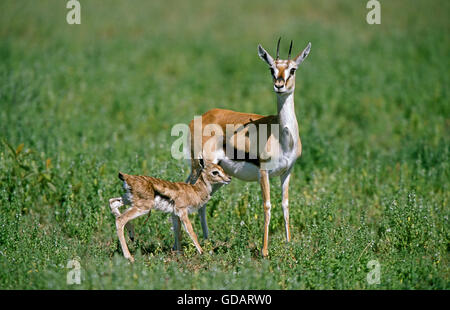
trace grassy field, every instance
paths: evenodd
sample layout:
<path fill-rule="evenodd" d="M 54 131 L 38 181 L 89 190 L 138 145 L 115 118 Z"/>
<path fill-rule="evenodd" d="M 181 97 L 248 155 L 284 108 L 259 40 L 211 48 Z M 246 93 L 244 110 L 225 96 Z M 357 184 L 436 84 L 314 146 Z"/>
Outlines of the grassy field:
<path fill-rule="evenodd" d="M 381 1 L 381 25 L 366 24 L 366 1 L 107 1 L 81 1 L 81 25 L 66 24 L 66 1 L 27 1 L 5 0 L 0 2 L 0 289 L 449 289 L 449 149 L 450 141 L 449 68 L 450 42 L 449 1 Z M 290 194 L 292 243 L 285 243 L 279 179 L 272 181 L 272 216 L 268 259 L 261 258 L 263 211 L 259 185 L 236 180 L 216 194 L 208 204 L 209 240 L 200 240 L 206 254 L 199 255 L 184 232 L 182 254 L 171 253 L 173 239 L 169 214 L 154 212 L 145 226 L 143 217 L 135 221 L 136 241 L 128 244 L 137 261 L 131 265 L 122 256 L 107 200 L 122 193 L 117 171 L 150 175 L 183 182 L 190 171 L 185 162 L 171 158 L 170 147 L 175 138 L 169 132 L 176 123 L 184 123 L 214 107 L 264 114 L 276 113 L 276 100 L 267 66 L 257 57 L 258 42 L 274 55 L 276 40 L 282 35 L 281 57 L 286 57 L 289 41 L 293 39 L 296 53 L 312 42 L 311 52 L 297 74 L 296 107 L 304 153 L 295 165 Z M 67 285 L 68 260 L 78 259 L 82 269 L 81 285 Z M 370 285 L 366 280 L 369 260 L 377 260 L 381 266 L 380 284 Z M 196 233 L 202 235 L 197 214 L 191 217 Z"/>

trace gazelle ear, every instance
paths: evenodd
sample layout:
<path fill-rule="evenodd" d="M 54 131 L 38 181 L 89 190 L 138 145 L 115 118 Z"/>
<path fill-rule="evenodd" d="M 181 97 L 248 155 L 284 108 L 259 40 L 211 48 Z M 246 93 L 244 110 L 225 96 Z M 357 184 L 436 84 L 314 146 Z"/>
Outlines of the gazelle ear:
<path fill-rule="evenodd" d="M 259 44 L 258 45 L 258 54 L 260 58 L 264 61 L 270 66 L 272 66 L 274 64 L 274 60 L 273 59 L 267 51 Z"/>
<path fill-rule="evenodd" d="M 309 41 L 309 43 L 305 49 L 297 56 L 296 57 L 294 60 L 297 64 L 298 65 L 300 65 L 308 55 L 310 51 L 311 47 L 311 43 Z"/>

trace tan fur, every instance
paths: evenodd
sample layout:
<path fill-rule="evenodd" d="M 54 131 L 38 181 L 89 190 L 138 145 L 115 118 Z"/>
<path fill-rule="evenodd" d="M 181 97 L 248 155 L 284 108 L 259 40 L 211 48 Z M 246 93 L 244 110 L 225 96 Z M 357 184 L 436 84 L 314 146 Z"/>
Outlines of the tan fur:
<path fill-rule="evenodd" d="M 253 123 L 258 133 L 260 124 L 267 124 L 268 140 L 269 141 L 271 137 L 271 129 L 270 124 L 279 124 L 278 115 L 273 115 L 265 116 L 256 114 L 236 112 L 231 110 L 219 109 L 212 109 L 202 115 L 202 129 L 196 129 L 203 133 L 204 127 L 209 124 L 215 124 L 219 125 L 224 135 L 227 134 L 226 129 L 226 124 L 242 125 L 247 126 Z M 242 131 L 235 131 L 235 133 L 229 137 L 224 137 L 225 141 L 225 144 L 229 144 L 234 147 L 242 145 L 236 141 L 241 138 L 245 139 L 245 148 L 241 151 L 250 151 L 252 143 L 257 143 L 257 141 L 249 141 L 248 137 L 241 137 L 246 135 L 247 129 L 244 128 Z M 191 158 L 197 158 L 199 154 L 194 154 L 194 134 L 191 134 Z M 210 139 L 214 139 L 214 136 L 202 136 L 202 148 Z M 191 133 L 194 133 L 194 120 L 192 120 L 189 125 Z M 270 145 L 267 145 L 260 150 L 270 149 Z M 262 154 L 257 154 L 258 158 Z M 261 148 L 255 148 L 257 151 Z M 202 155 L 207 156 L 207 153 Z M 203 151 L 208 151 L 208 149 Z"/>

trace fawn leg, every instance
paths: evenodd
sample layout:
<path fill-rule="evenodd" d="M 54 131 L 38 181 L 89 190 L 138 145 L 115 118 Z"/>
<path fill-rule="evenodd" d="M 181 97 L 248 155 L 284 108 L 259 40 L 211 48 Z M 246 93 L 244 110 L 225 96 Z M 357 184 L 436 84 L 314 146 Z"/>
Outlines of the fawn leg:
<path fill-rule="evenodd" d="M 117 198 L 111 198 L 109 201 L 111 211 L 116 218 L 120 216 L 121 214 L 119 210 L 120 207 L 124 205 L 124 203 L 121 196 Z M 127 228 L 128 233 L 131 240 L 132 241 L 134 241 L 134 228 L 133 224 L 129 222 L 125 226 L 125 228 Z"/>
<path fill-rule="evenodd" d="M 182 211 L 180 215 L 180 219 L 186 231 L 194 243 L 194 244 L 201 255 L 203 251 L 199 243 L 196 235 L 193 229 L 190 221 L 188 217 L 188 215 L 186 211 Z"/>
<path fill-rule="evenodd" d="M 181 241 L 182 237 L 181 232 L 181 226 L 180 217 L 178 216 L 174 213 L 172 213 L 172 224 L 174 233 L 174 237 L 175 241 L 174 240 L 173 250 L 178 251 L 182 250 L 181 249 Z M 191 167 L 191 172 L 187 179 L 186 179 L 185 183 L 192 184 L 194 184 L 198 176 L 195 176 L 193 172 L 194 172 L 194 168 Z"/>
<path fill-rule="evenodd" d="M 121 206 L 125 205 L 124 204 L 121 197 L 117 197 L 119 198 L 113 198 L 109 199 L 110 208 L 112 213 L 116 218 L 120 216 L 120 211 L 118 210 Z"/>
<path fill-rule="evenodd" d="M 125 225 L 131 220 L 143 215 L 147 214 L 150 210 L 151 209 L 139 209 L 136 207 L 131 207 L 118 217 L 116 219 L 116 223 L 117 233 L 122 249 L 124 256 L 132 262 L 134 262 L 134 258 L 131 255 L 128 249 L 124 236 L 124 232 L 123 230 Z"/>
<path fill-rule="evenodd" d="M 198 211 L 204 239 L 208 239 L 209 234 L 206 216 L 206 204 L 204 204 Z M 191 168 L 191 173 L 185 182 L 189 184 L 193 184 L 195 183 L 197 178 L 199 176 L 194 174 L 194 168 Z M 210 196 L 211 196 L 223 185 L 221 184 L 214 184 L 212 188 L 212 193 L 211 191 Z M 177 232 L 175 232 L 175 244 L 176 242 L 177 244 Z M 179 219 L 177 219 L 177 220 L 179 224 Z M 176 226 L 174 224 L 174 230 Z M 175 249 L 176 245 L 176 244 L 174 246 Z M 179 235 L 179 230 L 178 233 Z"/>

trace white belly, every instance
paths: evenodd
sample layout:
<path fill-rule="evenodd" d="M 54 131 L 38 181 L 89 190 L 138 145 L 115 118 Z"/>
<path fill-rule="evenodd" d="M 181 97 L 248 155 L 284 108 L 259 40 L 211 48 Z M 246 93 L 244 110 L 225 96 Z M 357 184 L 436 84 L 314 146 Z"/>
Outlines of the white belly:
<path fill-rule="evenodd" d="M 155 196 L 154 205 L 154 209 L 168 213 L 172 213 L 174 210 L 174 206 L 172 202 L 171 202 L 167 199 L 160 197 L 162 196 L 156 195 Z"/>
<path fill-rule="evenodd" d="M 260 168 L 257 166 L 251 163 L 243 161 L 235 161 L 225 157 L 220 162 L 220 164 L 226 173 L 241 180 L 246 181 L 258 181 L 260 177 Z M 286 156 L 273 161 L 268 165 L 269 177 L 274 177 L 279 176 L 287 172 L 295 162 L 296 158 L 291 156 Z"/>
<path fill-rule="evenodd" d="M 257 166 L 249 162 L 242 160 L 234 160 L 227 157 L 223 149 L 219 149 L 203 156 L 216 164 L 220 163 L 225 172 L 230 175 L 244 181 L 259 181 L 260 175 L 260 167 Z M 293 143 L 289 148 L 285 148 L 281 147 L 277 157 L 269 161 L 266 165 L 261 167 L 262 168 L 266 167 L 269 172 L 269 177 L 273 177 L 282 175 L 288 171 L 294 164 L 297 158 L 296 148 L 297 150 L 297 144 Z"/>
<path fill-rule="evenodd" d="M 259 180 L 260 175 L 259 168 L 254 164 L 243 161 L 237 161 L 231 160 L 226 157 L 220 161 L 220 165 L 224 170 L 228 174 L 241 180 L 246 181 L 255 181 Z"/>

